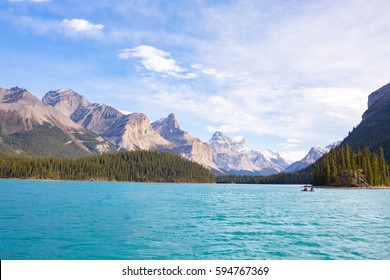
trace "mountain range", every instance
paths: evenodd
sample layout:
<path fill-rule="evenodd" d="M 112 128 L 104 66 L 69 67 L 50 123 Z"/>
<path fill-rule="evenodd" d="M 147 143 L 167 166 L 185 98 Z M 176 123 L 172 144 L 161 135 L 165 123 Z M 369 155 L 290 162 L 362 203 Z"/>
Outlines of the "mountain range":
<path fill-rule="evenodd" d="M 316 161 L 326 152 L 329 148 L 312 148 L 303 159 L 290 165 L 276 152 L 269 150 L 259 151 L 248 148 L 243 137 L 237 137 L 231 138 L 219 131 L 215 132 L 207 143 L 203 142 L 182 129 L 173 113 L 155 122 L 151 122 L 145 114 L 141 113 L 124 114 L 114 108 L 103 104 L 91 103 L 83 96 L 70 89 L 60 89 L 50 91 L 40 100 L 24 89 L 16 87 L 9 89 L 0 88 L 0 152 L 7 153 L 18 153 L 36 156 L 76 157 L 89 154 L 97 154 L 114 152 L 120 150 L 152 150 L 167 151 L 197 162 L 210 169 L 215 174 L 258 175 L 268 175 L 283 172 L 293 172 L 304 168 Z"/>
<path fill-rule="evenodd" d="M 70 118 L 74 122 L 88 130 L 94 132 L 115 145 L 120 149 L 122 148 L 129 151 L 136 150 L 157 150 L 173 148 L 172 144 L 163 138 L 153 129 L 147 116 L 141 113 L 134 113 L 127 115 L 122 114 L 121 112 L 107 105 L 88 102 L 85 97 L 69 89 L 60 89 L 62 90 L 50 91 L 41 99 L 43 103 L 51 106 Z"/>
<path fill-rule="evenodd" d="M 211 148 L 214 162 L 220 167 L 225 170 L 230 174 L 243 175 L 268 175 L 277 173 L 283 171 L 288 165 L 276 152 L 268 151 L 268 158 L 259 151 L 249 149 L 245 143 L 245 139 L 242 137 L 231 138 L 222 133 L 217 131 L 208 142 L 208 144 Z"/>

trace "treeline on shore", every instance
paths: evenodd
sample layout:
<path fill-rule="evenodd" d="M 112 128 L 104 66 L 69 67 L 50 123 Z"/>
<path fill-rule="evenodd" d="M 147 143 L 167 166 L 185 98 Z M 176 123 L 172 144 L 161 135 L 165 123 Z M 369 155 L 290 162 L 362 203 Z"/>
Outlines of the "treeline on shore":
<path fill-rule="evenodd" d="M 301 171 L 290 173 L 280 173 L 271 175 L 263 176 L 255 176 L 233 175 L 228 175 L 220 176 L 216 178 L 217 183 L 225 183 L 248 184 L 311 184 L 313 181 L 313 167 L 311 166 Z"/>
<path fill-rule="evenodd" d="M 386 161 L 383 148 L 381 146 L 378 153 L 372 151 L 367 147 L 354 151 L 348 144 L 332 149 L 326 154 L 319 161 L 314 164 L 314 170 L 313 183 L 316 185 L 339 186 L 364 187 L 369 186 L 389 186 L 389 166 Z"/>
<path fill-rule="evenodd" d="M 152 151 L 134 151 L 85 157 L 73 159 L 57 158 L 41 158 L 0 154 L 0 178 L 36 179 L 73 180 L 123 181 L 144 182 L 182 182 L 211 183 L 215 183 L 215 177 L 205 168 L 201 165 L 192 161 L 184 159 L 182 157 L 164 152 Z"/>

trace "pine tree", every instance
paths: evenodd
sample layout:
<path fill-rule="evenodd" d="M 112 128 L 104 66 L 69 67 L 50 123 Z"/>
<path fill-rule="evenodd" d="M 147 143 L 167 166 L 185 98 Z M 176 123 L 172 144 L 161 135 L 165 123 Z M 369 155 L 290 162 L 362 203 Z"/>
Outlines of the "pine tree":
<path fill-rule="evenodd" d="M 385 159 L 384 152 L 384 151 L 382 147 L 380 147 L 379 158 L 380 179 L 380 184 L 383 185 L 389 185 L 388 171 L 388 167 Z"/>

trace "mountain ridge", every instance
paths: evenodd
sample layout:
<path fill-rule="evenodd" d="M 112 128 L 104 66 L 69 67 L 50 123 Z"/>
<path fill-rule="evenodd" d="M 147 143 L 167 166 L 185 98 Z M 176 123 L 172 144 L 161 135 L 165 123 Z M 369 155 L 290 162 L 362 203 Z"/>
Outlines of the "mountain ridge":
<path fill-rule="evenodd" d="M 43 156 L 50 150 L 53 155 L 60 156 L 77 156 L 112 151 L 112 147 L 104 139 L 97 135 L 87 131 L 54 108 L 44 104 L 37 98 L 25 89 L 16 87 L 10 89 L 0 88 L 0 133 L 1 135 L 0 150 L 9 153 L 19 153 Z M 42 144 L 41 140 L 51 144 L 53 147 L 38 147 Z M 32 151 L 30 146 L 34 146 L 36 149 Z"/>
<path fill-rule="evenodd" d="M 122 114 L 121 112 L 105 104 L 91 103 L 83 96 L 69 89 L 59 89 L 50 91 L 41 99 L 45 104 L 50 105 L 67 115 L 75 122 L 87 129 L 100 135 L 105 139 L 118 146 L 129 151 L 142 149 L 147 150 L 155 149 L 159 150 L 168 150 L 173 148 L 171 144 L 154 131 L 147 116 L 141 113 L 134 113 L 127 115 Z"/>

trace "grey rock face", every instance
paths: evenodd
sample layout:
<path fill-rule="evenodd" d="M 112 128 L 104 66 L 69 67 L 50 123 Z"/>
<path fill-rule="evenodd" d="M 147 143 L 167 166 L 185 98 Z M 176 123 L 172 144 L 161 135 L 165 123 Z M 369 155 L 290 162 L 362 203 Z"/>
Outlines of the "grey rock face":
<path fill-rule="evenodd" d="M 277 173 L 284 170 L 283 167 L 270 161 L 259 151 L 249 149 L 245 143 L 245 139 L 241 137 L 235 138 L 231 138 L 222 133 L 217 131 L 208 142 L 212 150 L 213 156 L 213 161 L 222 169 L 234 174 L 245 175 L 268 175 Z"/>
<path fill-rule="evenodd" d="M 368 108 L 370 108 L 376 101 L 380 99 L 384 96 L 388 95 L 390 99 L 390 83 L 380 88 L 369 95 L 368 100 Z"/>
<path fill-rule="evenodd" d="M 368 96 L 368 108 L 364 113 L 362 117 L 362 120 L 366 120 L 369 116 L 374 115 L 376 115 L 379 110 L 381 110 L 390 103 L 390 83 L 375 91 Z"/>
<path fill-rule="evenodd" d="M 60 129 L 69 139 L 63 144 L 73 143 L 86 152 L 91 152 L 96 153 L 109 151 L 111 147 L 105 140 L 98 137 L 98 135 L 92 134 L 88 135 L 88 140 L 84 139 L 82 140 L 79 138 L 85 138 L 86 130 L 81 126 L 72 121 L 69 117 L 51 106 L 46 105 L 40 100 L 24 89 L 15 87 L 8 90 L 9 89 L 0 88 L 0 106 L 1 128 L 3 134 L 11 134 L 16 132 L 27 131 L 34 129 L 34 127 L 46 124 Z"/>
<path fill-rule="evenodd" d="M 140 113 L 134 113 L 129 115 L 125 115 L 110 106 L 93 103 L 88 102 L 85 97 L 69 89 L 61 89 L 48 92 L 42 99 L 44 103 L 51 105 L 70 117 L 73 121 L 79 124 L 89 130 L 100 135 L 107 140 L 121 148 L 128 150 L 142 150 L 165 149 L 170 149 L 174 146 L 153 130 L 147 116 Z"/>
<path fill-rule="evenodd" d="M 63 128 L 63 130 L 71 129 L 78 130 L 82 130 L 82 127 L 74 123 L 66 116 L 53 108 L 49 106 L 45 106 L 41 101 L 25 89 L 16 87 L 9 89 L 0 88 L 0 110 L 5 114 L 14 114 L 18 116 L 24 124 L 13 130 L 10 126 L 9 131 L 17 132 L 18 131 L 31 130 L 33 125 L 41 125 L 46 123 Z"/>
<path fill-rule="evenodd" d="M 181 130 L 178 122 L 175 117 L 176 116 L 172 113 L 166 117 L 152 123 L 152 126 L 155 131 L 165 139 L 174 145 L 179 151 L 181 155 L 205 166 L 213 170 L 217 173 L 223 173 L 218 167 L 212 160 L 212 152 L 210 146 L 203 142 L 199 139 L 191 136 L 185 131 Z"/>

